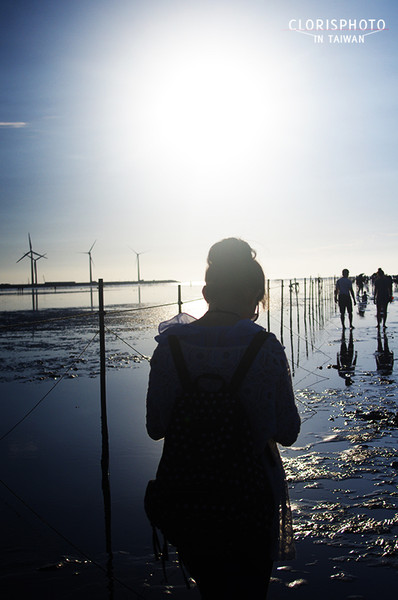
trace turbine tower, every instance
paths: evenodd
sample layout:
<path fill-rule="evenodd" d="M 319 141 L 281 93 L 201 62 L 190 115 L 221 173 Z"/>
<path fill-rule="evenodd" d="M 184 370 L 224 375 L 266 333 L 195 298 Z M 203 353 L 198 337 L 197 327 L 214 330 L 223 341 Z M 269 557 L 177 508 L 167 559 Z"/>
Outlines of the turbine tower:
<path fill-rule="evenodd" d="M 92 277 L 92 268 L 93 260 L 91 254 L 91 252 L 97 240 L 95 240 L 88 252 L 83 252 L 81 253 L 88 254 L 89 260 L 89 272 L 90 284 L 91 286 L 93 282 Z"/>
<path fill-rule="evenodd" d="M 33 251 L 31 238 L 30 233 L 28 233 L 29 251 L 22 256 L 17 262 L 17 263 L 24 259 L 25 257 L 29 257 L 31 262 L 31 286 L 37 285 L 37 269 L 36 262 L 41 258 L 47 258 L 45 254 L 40 254 L 34 251 Z"/>
<path fill-rule="evenodd" d="M 142 282 L 141 281 L 140 270 L 140 266 L 139 259 L 140 255 L 144 253 L 145 252 L 136 252 L 134 249 L 130 248 L 136 255 L 137 261 L 137 273 L 138 283 Z"/>
<path fill-rule="evenodd" d="M 47 258 L 45 254 L 43 255 L 39 255 L 35 258 L 33 259 L 34 263 L 34 272 L 35 280 L 35 284 L 36 286 L 38 282 L 37 269 L 37 261 L 41 259 L 39 258 L 44 258 L 48 259 Z"/>

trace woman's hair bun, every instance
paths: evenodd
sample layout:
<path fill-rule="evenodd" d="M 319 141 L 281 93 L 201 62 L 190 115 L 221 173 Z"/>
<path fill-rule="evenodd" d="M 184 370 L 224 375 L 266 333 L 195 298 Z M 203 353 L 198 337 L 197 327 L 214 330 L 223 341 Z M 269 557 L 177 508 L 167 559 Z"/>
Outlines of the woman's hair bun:
<path fill-rule="evenodd" d="M 205 276 L 208 297 L 216 298 L 226 294 L 240 295 L 244 290 L 253 290 L 257 295 L 257 301 L 262 303 L 265 293 L 265 278 L 263 270 L 256 260 L 256 253 L 246 241 L 236 238 L 226 238 L 215 244 L 210 248 L 207 259 L 208 265 Z"/>
<path fill-rule="evenodd" d="M 227 238 L 211 246 L 209 251 L 207 261 L 209 266 L 211 265 L 224 267 L 238 263 L 246 262 L 250 262 L 255 259 L 256 253 L 249 245 L 248 243 L 243 240 L 236 238 Z"/>

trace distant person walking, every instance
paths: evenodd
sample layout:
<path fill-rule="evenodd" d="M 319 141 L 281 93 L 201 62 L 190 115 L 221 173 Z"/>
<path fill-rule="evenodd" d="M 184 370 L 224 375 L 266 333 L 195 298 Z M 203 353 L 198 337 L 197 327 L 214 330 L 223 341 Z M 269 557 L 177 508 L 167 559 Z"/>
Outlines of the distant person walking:
<path fill-rule="evenodd" d="M 383 327 L 386 328 L 387 310 L 388 303 L 392 301 L 392 277 L 385 275 L 383 270 L 379 267 L 374 283 L 374 299 L 377 309 L 377 327 L 379 328 L 383 321 Z"/>
<path fill-rule="evenodd" d="M 362 273 L 356 277 L 357 296 L 359 296 L 363 293 L 364 283 L 364 274 Z"/>
<path fill-rule="evenodd" d="M 350 329 L 354 328 L 352 323 L 353 319 L 353 314 L 352 301 L 356 305 L 355 295 L 353 291 L 352 282 L 349 278 L 349 273 L 348 269 L 343 269 L 341 278 L 337 280 L 335 290 L 335 302 L 339 304 L 340 313 L 343 330 L 345 329 L 345 311 L 347 310 L 350 325 Z"/>

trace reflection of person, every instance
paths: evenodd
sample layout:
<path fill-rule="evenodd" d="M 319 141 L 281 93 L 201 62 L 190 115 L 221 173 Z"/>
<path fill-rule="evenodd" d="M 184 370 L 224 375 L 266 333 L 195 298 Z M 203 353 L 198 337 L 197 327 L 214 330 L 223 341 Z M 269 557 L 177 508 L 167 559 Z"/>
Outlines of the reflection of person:
<path fill-rule="evenodd" d="M 243 514 L 235 515 L 221 543 L 212 531 L 202 532 L 194 522 L 176 545 L 181 560 L 197 583 L 202 596 L 207 599 L 266 598 L 273 560 L 292 557 L 293 549 L 290 509 L 284 473 L 276 442 L 289 446 L 296 440 L 301 424 L 295 404 L 290 374 L 284 350 L 273 334 L 269 335 L 258 352 L 239 391 L 239 396 L 249 423 L 250 436 L 257 456 L 261 458 L 261 468 L 267 476 L 269 493 L 268 504 L 272 513 L 271 522 L 264 531 L 252 530 L 238 535 L 234 532 L 234 525 L 242 520 Z M 254 323 L 257 307 L 263 300 L 265 293 L 264 273 L 255 258 L 255 253 L 246 242 L 230 237 L 214 245 L 209 252 L 203 294 L 208 306 L 207 312 L 198 320 L 186 314 L 179 315 L 159 326 L 158 345 L 152 358 L 147 399 L 147 432 L 155 440 L 165 437 L 165 448 L 175 400 L 181 385 L 170 347 L 170 336 L 178 339 L 189 375 L 197 381 L 200 376 L 221 376 L 229 382 L 251 339 L 263 328 Z M 214 496 L 213 509 L 218 510 L 220 500 Z M 232 465 L 226 462 L 222 472 L 228 472 Z M 214 485 L 209 476 L 208 487 Z M 270 448 L 273 459 L 269 459 Z"/>
<path fill-rule="evenodd" d="M 385 275 L 383 270 L 379 267 L 374 283 L 374 299 L 377 309 L 377 327 L 380 327 L 381 322 L 383 322 L 383 327 L 386 328 L 387 310 L 388 303 L 392 301 L 392 277 Z"/>
<path fill-rule="evenodd" d="M 377 369 L 379 371 L 383 374 L 391 374 L 393 369 L 394 358 L 394 354 L 389 349 L 388 343 L 388 339 L 386 333 L 384 333 L 383 342 L 381 337 L 380 330 L 378 330 L 378 341 L 377 350 L 375 354 Z"/>
<path fill-rule="evenodd" d="M 348 315 L 349 319 L 350 328 L 353 329 L 353 323 L 352 325 L 353 316 L 353 312 L 352 301 L 356 305 L 355 295 L 354 294 L 351 281 L 348 277 L 349 273 L 348 269 L 343 269 L 341 278 L 337 280 L 335 290 L 335 302 L 338 302 L 340 310 L 341 322 L 344 331 L 345 328 L 345 311 L 347 310 Z"/>
<path fill-rule="evenodd" d="M 356 277 L 357 294 L 358 296 L 363 292 L 364 282 L 364 274 L 362 273 Z"/>
<path fill-rule="evenodd" d="M 337 355 L 337 365 L 339 376 L 345 379 L 345 383 L 347 386 L 352 384 L 352 380 L 350 376 L 354 374 L 356 364 L 357 356 L 357 352 L 354 353 L 354 347 L 352 331 L 350 331 L 348 346 L 347 345 L 344 331 L 341 340 L 340 352 Z"/>

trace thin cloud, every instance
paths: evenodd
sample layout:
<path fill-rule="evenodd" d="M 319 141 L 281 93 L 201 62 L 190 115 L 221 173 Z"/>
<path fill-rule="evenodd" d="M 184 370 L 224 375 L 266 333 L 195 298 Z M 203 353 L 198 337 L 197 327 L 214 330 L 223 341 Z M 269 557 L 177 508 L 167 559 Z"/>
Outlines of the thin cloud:
<path fill-rule="evenodd" d="M 28 123 L 24 122 L 0 122 L 0 127 L 7 128 L 19 128 L 26 127 Z"/>

